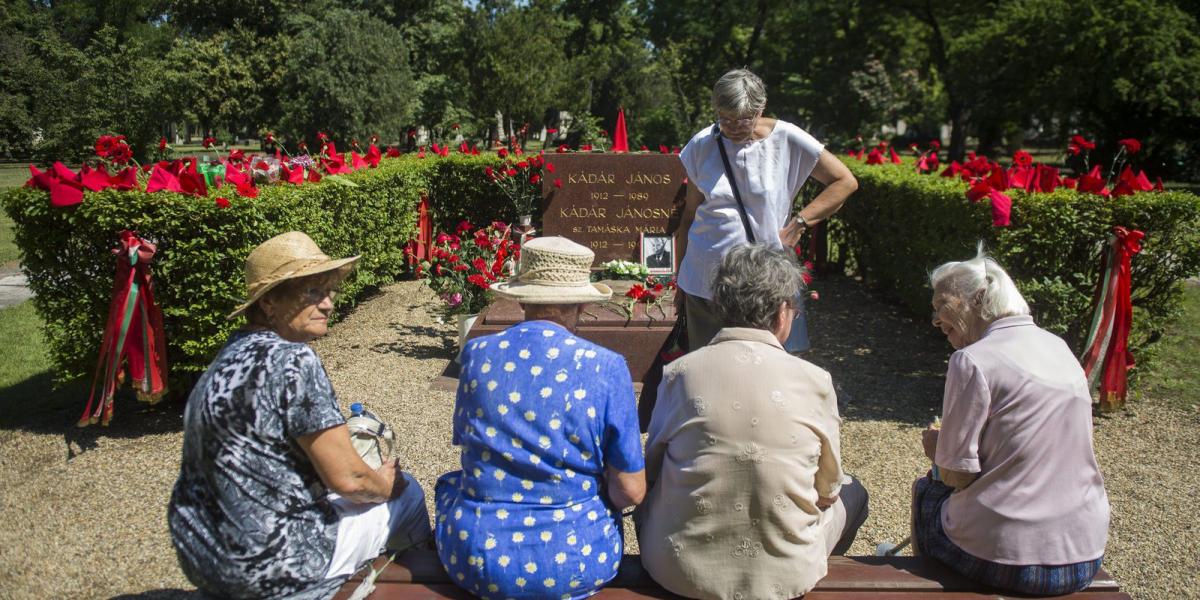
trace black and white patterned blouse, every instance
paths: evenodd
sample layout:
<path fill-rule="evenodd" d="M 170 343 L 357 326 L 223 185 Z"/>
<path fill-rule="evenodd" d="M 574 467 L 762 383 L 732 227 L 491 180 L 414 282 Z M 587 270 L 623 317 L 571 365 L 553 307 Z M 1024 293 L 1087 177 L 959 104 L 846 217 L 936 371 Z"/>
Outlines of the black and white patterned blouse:
<path fill-rule="evenodd" d="M 181 568 L 191 582 L 207 592 L 233 598 L 331 597 L 338 581 L 323 581 L 335 548 L 338 518 L 334 508 L 325 498 L 327 490 L 295 438 L 344 423 L 329 378 L 314 351 L 305 344 L 288 342 L 272 331 L 238 331 L 227 342 L 190 394 L 184 417 L 184 441 L 180 476 L 174 489 L 168 512 L 169 526 Z"/>

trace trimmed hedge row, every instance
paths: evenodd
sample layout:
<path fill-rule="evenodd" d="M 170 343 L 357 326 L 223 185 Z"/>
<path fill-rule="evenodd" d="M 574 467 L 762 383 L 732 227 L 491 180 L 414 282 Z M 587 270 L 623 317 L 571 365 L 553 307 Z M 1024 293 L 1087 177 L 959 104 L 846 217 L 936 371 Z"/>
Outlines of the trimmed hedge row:
<path fill-rule="evenodd" d="M 286 230 L 306 231 L 330 256 L 363 255 L 360 265 L 345 284 L 337 303 L 343 308 L 356 302 L 365 290 L 391 282 L 409 271 L 403 248 L 415 235 L 419 199 L 428 193 L 436 227 L 450 225 L 469 215 L 476 219 L 510 219 L 513 210 L 483 174 L 483 167 L 499 163 L 495 155 L 451 157 L 384 159 L 378 169 L 363 169 L 341 177 L 355 186 L 328 180 L 315 184 L 263 186 L 255 199 L 240 198 L 229 188 L 210 190 L 207 199 L 166 192 L 88 192 L 80 205 L 65 209 L 52 208 L 44 191 L 22 188 L 10 191 L 3 198 L 4 207 L 15 223 L 15 236 L 39 315 L 44 319 L 52 359 L 60 381 L 92 375 L 111 296 L 115 262 L 111 251 L 121 229 L 130 229 L 159 244 L 152 268 L 157 300 L 164 313 L 172 393 L 185 393 L 239 322 L 224 319 L 244 295 L 243 263 L 254 246 Z M 214 201 L 225 196 L 232 204 L 223 210 Z"/>
<path fill-rule="evenodd" d="M 1115 225 L 1145 231 L 1144 249 L 1132 261 L 1133 334 L 1130 342 L 1135 351 L 1148 348 L 1180 308 L 1181 281 L 1200 272 L 1200 196 L 1182 192 L 1143 193 L 1111 199 L 1061 188 L 1053 193 L 1006 192 L 1012 199 L 1011 227 L 992 227 L 989 202 L 971 203 L 965 196 L 966 184 L 959 180 L 915 173 L 912 164 L 867 166 L 852 158 L 843 158 L 860 182 L 860 188 L 838 215 L 845 225 L 838 239 L 858 270 L 917 314 L 931 312 L 928 273 L 940 263 L 973 257 L 977 241 L 983 240 L 989 252 L 1009 271 L 1032 307 L 1038 324 L 1064 337 L 1075 350 L 1081 350 L 1090 323 L 1102 245 Z"/>

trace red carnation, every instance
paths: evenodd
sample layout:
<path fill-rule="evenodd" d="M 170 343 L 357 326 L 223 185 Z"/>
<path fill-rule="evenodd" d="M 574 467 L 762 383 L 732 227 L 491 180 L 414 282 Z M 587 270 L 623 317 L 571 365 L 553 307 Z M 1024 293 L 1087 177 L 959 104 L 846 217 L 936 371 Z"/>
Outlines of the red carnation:
<path fill-rule="evenodd" d="M 123 142 L 116 143 L 109 152 L 108 157 L 114 164 L 127 164 L 132 157 L 132 153 L 130 147 Z"/>
<path fill-rule="evenodd" d="M 202 146 L 207 149 L 208 148 L 212 148 L 216 143 L 217 141 L 213 136 L 209 136 L 204 138 L 202 142 Z"/>
<path fill-rule="evenodd" d="M 530 183 L 532 184 L 536 184 L 540 183 L 541 179 L 540 175 L 536 174 L 533 174 L 530 178 Z"/>
<path fill-rule="evenodd" d="M 501 148 L 497 150 L 497 152 L 498 157 L 505 158 L 507 157 L 509 153 L 508 153 L 507 149 L 503 148 Z"/>
<path fill-rule="evenodd" d="M 1017 166 L 1026 167 L 1032 165 L 1033 159 L 1029 152 L 1022 150 L 1017 150 L 1013 156 L 1013 161 Z"/>
<path fill-rule="evenodd" d="M 216 206 L 223 209 L 230 207 L 230 202 L 224 197 L 218 197 L 215 201 Z"/>
<path fill-rule="evenodd" d="M 554 185 L 557 189 L 562 187 L 562 181 L 559 177 L 554 180 Z"/>
<path fill-rule="evenodd" d="M 102 158 L 107 158 L 112 149 L 116 143 L 116 138 L 108 135 L 101 135 L 96 141 L 94 145 L 95 153 Z"/>
<path fill-rule="evenodd" d="M 161 137 L 159 143 L 158 147 L 159 151 L 165 151 L 167 147 L 167 140 L 165 137 Z"/>
<path fill-rule="evenodd" d="M 940 148 L 940 141 L 938 140 L 933 140 L 929 142 L 929 146 L 935 151 L 939 150 Z"/>
<path fill-rule="evenodd" d="M 516 176 L 518 173 L 517 169 L 511 167 L 506 170 L 506 174 L 509 176 Z"/>
<path fill-rule="evenodd" d="M 1131 138 L 1118 140 L 1118 144 L 1129 154 L 1135 154 L 1140 151 L 1142 146 L 1139 140 Z"/>
<path fill-rule="evenodd" d="M 395 158 L 400 156 L 400 152 L 398 148 L 394 146 L 388 146 L 386 153 L 389 158 Z"/>

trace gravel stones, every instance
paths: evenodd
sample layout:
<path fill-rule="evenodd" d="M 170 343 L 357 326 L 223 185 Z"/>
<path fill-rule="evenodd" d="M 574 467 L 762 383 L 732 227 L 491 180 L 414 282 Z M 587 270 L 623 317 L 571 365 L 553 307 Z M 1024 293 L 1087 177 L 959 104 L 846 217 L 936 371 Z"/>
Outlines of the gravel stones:
<path fill-rule="evenodd" d="M 191 587 L 179 570 L 167 531 L 166 508 L 179 466 L 182 437 L 180 404 L 144 408 L 124 399 L 111 428 L 74 429 L 75 405 L 47 417 L 45 411 L 32 411 L 26 422 L 8 414 L 0 431 L 0 577 L 0 598 L 104 598 L 128 593 L 147 598 L 186 597 Z M 814 349 L 805 358 L 832 372 L 843 408 L 843 457 L 846 470 L 859 478 L 870 492 L 870 514 L 849 554 L 870 554 L 878 541 L 897 542 L 908 535 L 911 482 L 929 468 L 920 448 L 920 431 L 939 411 L 948 344 L 929 324 L 913 320 L 851 279 L 829 278 L 819 281 L 822 301 L 807 303 Z M 1095 442 L 1113 512 L 1105 567 L 1133 597 L 1144 598 L 1200 597 L 1200 526 L 1195 518 L 1194 498 L 1200 491 L 1200 420 L 1195 412 L 1182 412 L 1154 399 L 1131 399 L 1128 413 L 1096 419 Z M 432 515 L 432 486 L 440 474 L 458 467 L 458 452 L 450 443 L 453 394 L 427 389 L 454 354 L 455 328 L 436 319 L 437 300 L 420 281 L 395 283 L 362 304 L 315 344 L 347 414 L 351 402 L 361 402 L 395 428 L 397 455 L 425 489 Z"/>

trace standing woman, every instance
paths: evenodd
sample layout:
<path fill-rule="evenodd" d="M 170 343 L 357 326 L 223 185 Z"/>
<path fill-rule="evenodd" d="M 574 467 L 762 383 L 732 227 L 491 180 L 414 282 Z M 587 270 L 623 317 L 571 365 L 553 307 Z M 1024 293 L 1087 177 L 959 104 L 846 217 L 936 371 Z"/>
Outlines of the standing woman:
<path fill-rule="evenodd" d="M 691 350 L 706 345 L 722 327 L 712 307 L 711 278 L 727 250 L 747 242 L 759 242 L 775 248 L 795 246 L 805 230 L 836 212 L 859 185 L 847 167 L 809 134 L 791 123 L 763 116 L 767 96 L 761 79 L 746 69 L 736 69 L 725 74 L 714 84 L 712 100 L 718 123 L 695 134 L 679 156 L 690 180 L 703 192 L 703 200 L 686 204 L 675 243 L 682 254 L 675 308 L 685 308 Z M 827 187 L 803 209 L 793 214 L 793 200 L 810 176 Z M 785 346 L 790 352 L 806 350 L 808 345 L 806 339 L 789 339 Z"/>

